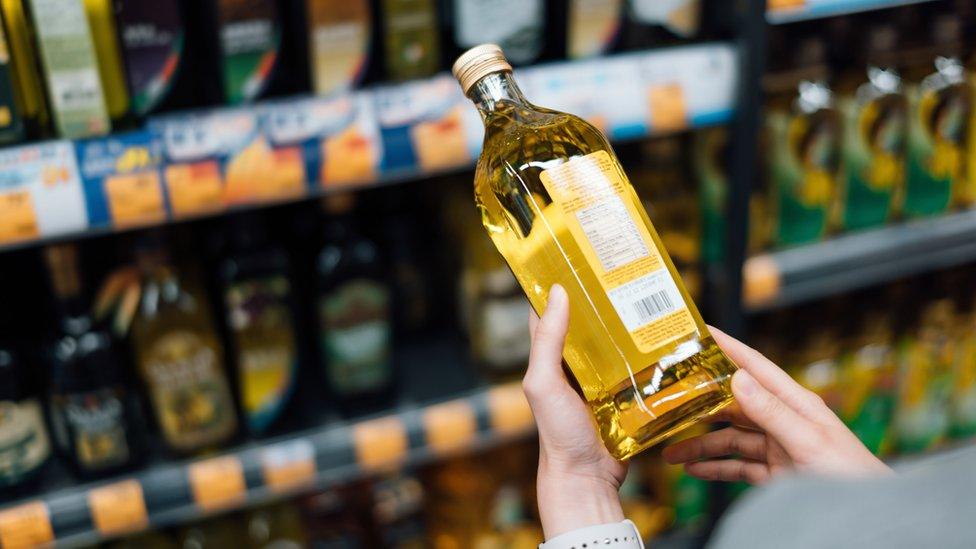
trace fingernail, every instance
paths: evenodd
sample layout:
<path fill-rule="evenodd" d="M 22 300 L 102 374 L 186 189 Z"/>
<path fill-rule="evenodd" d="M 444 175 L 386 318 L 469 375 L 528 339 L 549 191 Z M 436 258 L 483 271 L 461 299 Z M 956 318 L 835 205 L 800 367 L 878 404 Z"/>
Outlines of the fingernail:
<path fill-rule="evenodd" d="M 548 298 L 547 309 L 551 307 L 561 307 L 569 300 L 565 290 L 560 284 L 554 284 L 550 289 Z"/>
<path fill-rule="evenodd" d="M 740 394 L 744 396 L 752 396 L 756 391 L 758 386 L 755 380 L 747 371 L 741 369 L 734 374 L 732 379 L 733 393 Z"/>

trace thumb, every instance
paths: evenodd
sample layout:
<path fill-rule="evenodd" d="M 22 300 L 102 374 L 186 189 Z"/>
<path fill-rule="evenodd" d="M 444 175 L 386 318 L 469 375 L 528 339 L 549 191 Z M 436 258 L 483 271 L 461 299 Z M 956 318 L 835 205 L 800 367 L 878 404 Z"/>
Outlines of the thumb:
<path fill-rule="evenodd" d="M 813 432 L 813 424 L 795 411 L 763 386 L 747 370 L 739 369 L 734 375 L 732 381 L 732 390 L 739 407 L 745 416 L 781 444 L 786 451 L 792 455 L 796 452 L 801 452 L 816 442 L 810 438 Z"/>

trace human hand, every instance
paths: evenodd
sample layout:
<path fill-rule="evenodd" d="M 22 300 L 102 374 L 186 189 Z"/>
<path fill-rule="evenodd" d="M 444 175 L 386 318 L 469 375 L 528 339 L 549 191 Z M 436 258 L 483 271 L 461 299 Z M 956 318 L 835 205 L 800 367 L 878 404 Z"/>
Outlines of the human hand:
<path fill-rule="evenodd" d="M 619 498 L 618 490 L 627 473 L 627 465 L 613 458 L 601 441 L 588 406 L 569 384 L 562 368 L 562 354 L 569 322 L 569 306 L 567 294 L 561 286 L 555 285 L 550 289 L 546 311 L 541 319 L 531 312 L 529 321 L 532 345 L 528 368 L 523 381 L 523 388 L 537 424 L 540 444 L 537 489 L 540 517 L 546 540 L 581 527 L 622 521 L 624 517 Z"/>
<path fill-rule="evenodd" d="M 732 390 L 737 402 L 714 416 L 714 420 L 732 422 L 731 426 L 676 443 L 662 451 L 665 460 L 673 464 L 683 463 L 689 475 L 708 480 L 739 481 L 760 484 L 784 472 L 793 471 L 818 475 L 855 477 L 889 474 L 892 470 L 869 451 L 816 394 L 802 387 L 784 371 L 753 349 L 712 327 L 712 334 L 719 345 L 740 368 L 732 377 Z"/>

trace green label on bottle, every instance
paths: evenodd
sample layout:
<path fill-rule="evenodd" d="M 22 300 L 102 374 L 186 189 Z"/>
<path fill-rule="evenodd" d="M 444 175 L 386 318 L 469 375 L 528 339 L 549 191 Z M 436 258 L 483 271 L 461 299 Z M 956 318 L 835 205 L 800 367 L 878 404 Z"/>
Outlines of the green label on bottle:
<path fill-rule="evenodd" d="M 280 41 L 280 28 L 273 0 L 219 0 L 220 38 L 222 57 L 222 67 L 225 95 L 229 103 L 236 104 L 256 99 L 266 88 L 276 64 Z"/>
<path fill-rule="evenodd" d="M 92 38 L 87 23 L 87 18 L 81 0 L 29 0 L 33 15 L 50 98 L 58 133 L 64 138 L 76 138 L 103 134 L 109 131 L 110 126 Z"/>
<path fill-rule="evenodd" d="M 952 392 L 953 381 L 952 377 L 953 349 L 949 341 L 928 341 L 919 337 L 911 339 L 903 345 L 900 363 L 899 393 L 894 425 L 899 449 L 906 452 L 919 452 L 930 448 L 944 437 L 949 428 L 949 403 Z"/>
<path fill-rule="evenodd" d="M 320 335 L 321 344 L 326 364 L 327 379 L 338 393 L 347 396 L 379 390 L 388 384 L 393 373 L 390 358 L 391 332 L 389 317 L 389 294 L 387 288 L 375 281 L 364 279 L 357 279 L 343 284 L 322 298 L 319 303 Z"/>
<path fill-rule="evenodd" d="M 859 229 L 884 224 L 890 217 L 903 188 L 905 176 L 905 148 L 907 125 L 907 103 L 902 95 L 886 95 L 866 101 L 860 101 L 852 96 L 841 103 L 841 111 L 844 118 L 844 137 L 843 160 L 846 188 L 844 226 L 849 229 Z M 870 85 L 863 86 L 861 92 Z"/>
<path fill-rule="evenodd" d="M 767 117 L 770 142 L 770 175 L 778 209 L 776 239 L 779 245 L 791 245 L 812 242 L 821 239 L 827 231 L 832 208 L 836 206 L 840 145 L 838 121 L 831 110 L 821 110 L 812 114 L 792 116 L 782 112 L 771 112 Z"/>
<path fill-rule="evenodd" d="M 895 385 L 893 359 L 893 352 L 889 345 L 866 345 L 842 359 L 843 392 L 840 413 L 841 417 L 858 438 L 875 454 L 880 454 L 887 449 L 889 441 L 889 433 L 895 402 Z"/>
<path fill-rule="evenodd" d="M 129 461 L 131 452 L 126 429 L 125 405 L 120 389 L 105 388 L 95 391 L 55 396 L 52 400 L 52 423 L 56 440 L 61 448 L 71 454 L 78 466 L 86 470 L 95 471 L 122 465 Z"/>
<path fill-rule="evenodd" d="M 960 84 L 939 89 L 926 89 L 921 86 L 912 88 L 909 92 L 910 108 L 908 150 L 908 174 L 904 210 L 908 216 L 927 216 L 942 213 L 949 207 L 955 186 L 962 184 L 970 114 L 972 108 L 969 90 L 966 85 Z"/>
<path fill-rule="evenodd" d="M 50 446 L 44 424 L 40 406 L 36 400 L 29 399 L 18 402 L 12 401 L 0 401 L 0 487 L 16 484 L 24 480 L 45 463 L 50 453 Z"/>
<path fill-rule="evenodd" d="M 958 438 L 965 438 L 976 436 L 976 335 L 969 334 L 960 344 L 958 356 L 954 362 L 953 383 L 953 390 L 950 403 L 951 419 L 951 436 Z"/>
<path fill-rule="evenodd" d="M 384 12 L 385 40 L 387 69 L 393 79 L 408 79 L 428 76 L 437 71 L 440 53 L 439 49 L 437 19 L 433 0 L 384 0 Z"/>

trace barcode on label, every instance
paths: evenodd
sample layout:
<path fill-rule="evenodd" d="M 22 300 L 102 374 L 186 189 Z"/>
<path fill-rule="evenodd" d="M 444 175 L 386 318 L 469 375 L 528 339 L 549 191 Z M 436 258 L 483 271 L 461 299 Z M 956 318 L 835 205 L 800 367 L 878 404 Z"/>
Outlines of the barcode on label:
<path fill-rule="evenodd" d="M 632 332 L 663 317 L 680 310 L 685 307 L 684 301 L 667 269 L 663 268 L 610 290 L 608 295 L 614 307 L 628 331 Z"/>
<path fill-rule="evenodd" d="M 675 310 L 674 304 L 666 291 L 661 291 L 633 303 L 641 322 L 648 322 L 653 320 L 658 317 L 671 312 Z"/>

